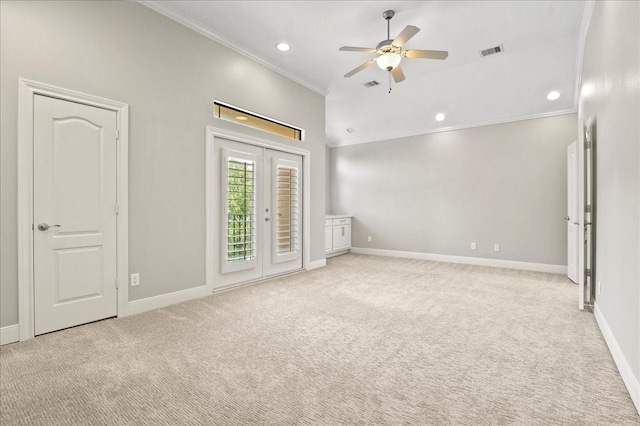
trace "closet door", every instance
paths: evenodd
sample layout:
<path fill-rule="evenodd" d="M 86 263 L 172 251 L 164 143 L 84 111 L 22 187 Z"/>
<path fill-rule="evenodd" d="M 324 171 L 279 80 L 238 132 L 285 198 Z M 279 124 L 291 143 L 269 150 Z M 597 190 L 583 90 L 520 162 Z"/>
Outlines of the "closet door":
<path fill-rule="evenodd" d="M 265 153 L 264 170 L 264 220 L 265 224 L 264 233 L 264 245 L 265 257 L 264 268 L 265 276 L 271 276 L 296 270 L 302 268 L 302 156 L 267 149 Z"/>

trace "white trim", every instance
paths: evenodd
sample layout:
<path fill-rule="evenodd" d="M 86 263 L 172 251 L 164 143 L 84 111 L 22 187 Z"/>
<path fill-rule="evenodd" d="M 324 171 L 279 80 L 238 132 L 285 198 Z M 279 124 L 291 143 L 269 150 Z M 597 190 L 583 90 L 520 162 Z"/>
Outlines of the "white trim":
<path fill-rule="evenodd" d="M 416 252 L 352 247 L 351 253 L 391 257 L 396 257 L 444 262 L 476 265 L 493 267 L 543 272 L 561 274 L 566 275 L 567 269 L 566 265 L 545 264 L 505 260 L 498 259 L 482 258 L 435 254 Z"/>
<path fill-rule="evenodd" d="M 20 341 L 20 328 L 18 323 L 13 325 L 0 328 L 0 346 L 3 345 L 13 343 Z"/>
<path fill-rule="evenodd" d="M 32 234 L 33 216 L 33 130 L 34 96 L 37 94 L 114 111 L 116 115 L 119 133 L 117 157 L 117 202 L 119 206 L 119 213 L 117 217 L 117 276 L 121 284 L 118 293 L 118 316 L 126 316 L 128 297 L 128 225 L 128 104 L 24 79 L 19 77 L 18 122 L 18 297 L 19 334 L 21 342 L 34 337 L 33 248 Z"/>
<path fill-rule="evenodd" d="M 306 270 L 309 271 L 316 269 L 321 268 L 326 266 L 326 259 L 320 259 L 318 260 L 312 261 L 307 265 Z"/>
<path fill-rule="evenodd" d="M 576 80 L 574 98 L 574 104 L 577 110 L 579 107 L 579 102 L 581 90 L 582 74 L 584 59 L 584 53 L 588 31 L 590 24 L 593 11 L 595 4 L 595 0 L 588 0 L 585 5 L 584 11 L 581 23 L 580 31 L 578 37 L 578 50 L 576 58 Z"/>
<path fill-rule="evenodd" d="M 329 93 L 291 74 L 276 66 L 260 56 L 210 30 L 200 23 L 182 16 L 162 4 L 162 2 L 156 1 L 137 0 L 137 2 L 161 14 L 222 45 L 264 66 L 313 91 L 325 97 Z"/>
<path fill-rule="evenodd" d="M 206 181 L 205 185 L 206 191 L 206 218 L 207 222 L 205 227 L 206 237 L 206 281 L 207 294 L 214 293 L 214 278 L 213 262 L 214 242 L 211 237 L 214 224 L 213 201 L 212 197 L 213 167 L 212 157 L 215 138 L 223 138 L 233 141 L 245 143 L 256 146 L 296 154 L 302 156 L 303 164 L 303 199 L 302 203 L 303 213 L 303 268 L 307 270 L 311 263 L 310 256 L 310 242 L 311 228 L 310 224 L 311 210 L 310 186 L 311 182 L 311 154 L 309 150 L 243 134 L 211 126 L 206 126 Z"/>
<path fill-rule="evenodd" d="M 540 113 L 511 117 L 503 118 L 475 123 L 459 125 L 412 133 L 391 137 L 383 137 L 379 138 L 349 141 L 334 143 L 328 139 L 326 144 L 331 148 L 334 148 L 346 146 L 400 139 L 412 137 L 439 133 L 460 130 L 510 123 L 515 122 L 573 114 L 578 112 L 577 107 L 573 108 L 545 113 Z"/>
<path fill-rule="evenodd" d="M 128 315 L 133 315 L 160 308 L 184 302 L 190 300 L 200 298 L 210 294 L 205 285 L 192 288 L 141 299 L 128 302 Z"/>
<path fill-rule="evenodd" d="M 634 377 L 631 367 L 625 357 L 617 341 L 600 309 L 596 301 L 594 304 L 594 316 L 612 356 L 621 376 L 623 381 L 638 412 L 640 415 L 640 385 L 639 378 Z"/>

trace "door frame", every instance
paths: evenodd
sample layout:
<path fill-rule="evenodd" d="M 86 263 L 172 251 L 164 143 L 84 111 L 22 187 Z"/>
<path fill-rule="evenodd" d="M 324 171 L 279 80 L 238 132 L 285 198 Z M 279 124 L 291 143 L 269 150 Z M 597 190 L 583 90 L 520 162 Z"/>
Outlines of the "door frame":
<path fill-rule="evenodd" d="M 117 226 L 116 236 L 117 300 L 117 317 L 125 316 L 128 303 L 128 146 L 128 120 L 129 108 L 128 104 L 21 78 L 19 78 L 18 107 L 18 227 L 17 241 L 18 245 L 18 304 L 19 340 L 24 341 L 35 337 L 34 281 L 33 276 L 34 263 L 33 258 L 33 200 L 34 112 L 34 95 L 40 95 L 100 108 L 115 112 L 118 133 L 116 166 L 117 170 L 117 202 L 119 210 L 116 220 Z"/>
<path fill-rule="evenodd" d="M 214 264 L 213 260 L 214 246 L 217 242 L 213 238 L 214 227 L 219 227 L 219 224 L 214 223 L 215 217 L 215 201 L 212 196 L 213 192 L 214 164 L 213 160 L 214 150 L 214 145 L 216 138 L 220 138 L 264 148 L 276 150 L 301 156 L 303 169 L 302 220 L 303 224 L 302 229 L 303 240 L 302 245 L 302 269 L 308 269 L 310 262 L 310 176 L 311 155 L 310 151 L 306 149 L 288 145 L 266 139 L 251 136 L 212 126 L 206 126 L 206 225 L 205 229 L 206 237 L 206 293 L 211 294 L 214 290 Z M 233 284 L 220 290 L 234 287 Z M 245 285 L 245 282 L 238 285 Z"/>

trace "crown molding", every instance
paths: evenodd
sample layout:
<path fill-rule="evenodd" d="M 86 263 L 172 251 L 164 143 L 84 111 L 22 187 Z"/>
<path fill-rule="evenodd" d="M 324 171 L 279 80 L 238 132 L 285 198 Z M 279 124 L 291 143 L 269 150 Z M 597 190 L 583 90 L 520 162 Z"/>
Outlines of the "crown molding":
<path fill-rule="evenodd" d="M 381 138 L 361 140 L 349 141 L 337 143 L 327 140 L 327 144 L 330 148 L 334 148 L 390 140 L 396 140 L 405 138 L 432 134 L 460 130 L 502 124 L 551 117 L 578 113 L 577 108 L 573 108 L 543 113 L 531 114 L 485 121 L 481 122 L 441 128 L 407 134 L 391 138 Z"/>
<path fill-rule="evenodd" d="M 578 38 L 578 50 L 576 60 L 576 80 L 574 98 L 574 104 L 578 110 L 581 89 L 583 65 L 584 61 L 584 53 L 588 31 L 595 4 L 595 0 L 588 0 L 585 5 L 584 13 L 582 18 L 580 30 Z"/>

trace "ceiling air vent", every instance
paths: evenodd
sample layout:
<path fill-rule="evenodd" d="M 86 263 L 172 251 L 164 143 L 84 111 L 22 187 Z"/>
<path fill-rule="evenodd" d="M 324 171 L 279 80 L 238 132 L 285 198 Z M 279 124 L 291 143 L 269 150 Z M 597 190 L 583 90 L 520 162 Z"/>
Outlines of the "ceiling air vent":
<path fill-rule="evenodd" d="M 380 83 L 374 80 L 366 83 L 364 83 L 364 86 L 368 88 L 371 87 L 379 85 Z"/>
<path fill-rule="evenodd" d="M 500 45 L 495 47 L 484 50 L 483 50 L 480 52 L 483 57 L 502 52 L 504 51 L 504 49 L 502 45 Z"/>

